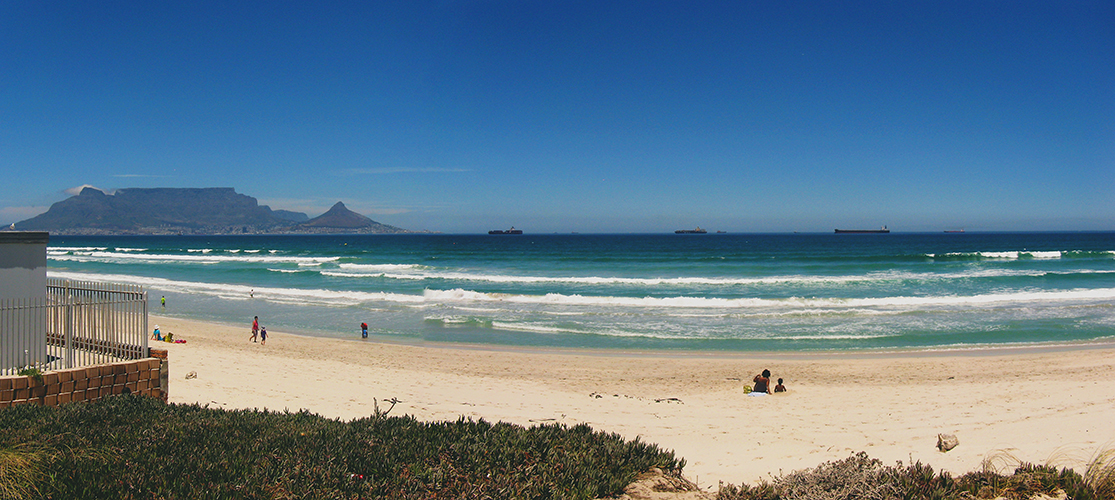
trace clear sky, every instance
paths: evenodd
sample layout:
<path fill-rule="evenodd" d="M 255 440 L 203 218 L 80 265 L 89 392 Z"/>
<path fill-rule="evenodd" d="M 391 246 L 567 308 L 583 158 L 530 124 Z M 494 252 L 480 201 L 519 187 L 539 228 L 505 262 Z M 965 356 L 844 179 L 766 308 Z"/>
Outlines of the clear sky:
<path fill-rule="evenodd" d="M 5 224 L 36 216 L 76 187 L 232 187 L 273 207 L 319 215 L 337 201 L 380 222 L 416 230 L 479 232 L 513 225 L 529 232 L 665 232 L 697 226 L 733 232 L 808 231 L 889 226 L 893 231 L 1115 229 L 1115 1 L 729 1 L 719 2 L 495 1 L 211 2 L 192 1 L 0 1 L 0 222 Z"/>

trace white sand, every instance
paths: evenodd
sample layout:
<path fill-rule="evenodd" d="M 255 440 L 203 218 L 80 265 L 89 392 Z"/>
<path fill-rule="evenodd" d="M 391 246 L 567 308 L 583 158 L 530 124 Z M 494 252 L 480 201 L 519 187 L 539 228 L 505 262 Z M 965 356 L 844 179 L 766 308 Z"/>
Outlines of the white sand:
<path fill-rule="evenodd" d="M 803 355 L 799 354 L 548 351 L 432 345 L 409 345 L 303 337 L 270 330 L 267 346 L 248 342 L 250 321 L 234 326 L 152 317 L 163 329 L 189 341 L 185 344 L 168 344 L 170 367 L 170 401 L 232 408 L 305 409 L 330 418 L 353 419 L 373 413 L 373 400 L 400 399 L 391 415 L 409 414 L 424 420 L 454 420 L 461 416 L 525 425 L 553 422 L 591 425 L 594 429 L 654 443 L 686 459 L 685 475 L 707 490 L 722 482 L 737 484 L 818 465 L 862 450 L 886 463 L 918 461 L 958 474 L 978 469 L 986 456 L 999 456 L 1003 450 L 1020 460 L 1074 467 L 1100 449 L 1115 446 L 1115 349 L 1113 345 L 936 353 Z M 745 397 L 742 387 L 765 367 L 785 380 L 789 393 L 760 397 Z M 935 449 L 937 433 L 957 434 L 961 445 L 946 454 Z"/>

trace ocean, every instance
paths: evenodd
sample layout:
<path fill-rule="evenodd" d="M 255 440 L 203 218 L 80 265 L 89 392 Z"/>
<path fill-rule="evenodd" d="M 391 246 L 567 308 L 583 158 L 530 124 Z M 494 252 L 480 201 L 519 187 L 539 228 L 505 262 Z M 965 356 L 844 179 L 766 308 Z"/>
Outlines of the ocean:
<path fill-rule="evenodd" d="M 636 235 L 527 234 L 521 235 L 340 235 L 51 237 L 48 252 L 48 277 L 139 284 L 149 291 L 150 313 L 236 325 L 227 334 L 248 338 L 253 315 L 271 331 L 360 340 L 360 323 L 368 322 L 370 335 L 383 340 L 564 348 L 738 351 L 788 351 L 942 349 L 1067 343 L 1115 339 L 1115 233 L 762 234 Z"/>

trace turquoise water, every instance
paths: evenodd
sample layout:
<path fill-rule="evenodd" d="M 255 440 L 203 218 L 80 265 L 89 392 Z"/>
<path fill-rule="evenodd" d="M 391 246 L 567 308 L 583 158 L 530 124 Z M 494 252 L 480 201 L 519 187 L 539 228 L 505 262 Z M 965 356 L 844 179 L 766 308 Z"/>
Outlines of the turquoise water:
<path fill-rule="evenodd" d="M 360 322 L 368 322 L 372 335 L 395 340 L 617 349 L 786 350 L 896 349 L 1068 342 L 1115 338 L 1115 233 L 893 234 L 881 235 L 785 234 L 629 235 L 452 235 L 51 237 L 48 274 L 53 277 L 141 284 L 149 289 L 152 313 L 243 325 L 228 334 L 248 336 L 253 315 L 271 330 L 358 339 Z"/>

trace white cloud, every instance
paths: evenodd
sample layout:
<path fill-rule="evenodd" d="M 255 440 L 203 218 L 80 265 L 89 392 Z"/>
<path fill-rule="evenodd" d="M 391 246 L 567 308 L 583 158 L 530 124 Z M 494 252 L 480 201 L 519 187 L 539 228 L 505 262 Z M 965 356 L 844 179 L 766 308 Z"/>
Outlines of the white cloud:
<path fill-rule="evenodd" d="M 322 214 L 328 210 L 338 201 L 342 201 L 348 209 L 365 216 L 380 215 L 391 215 L 404 214 L 413 212 L 412 208 L 397 207 L 372 206 L 359 201 L 349 201 L 334 199 L 308 199 L 286 198 L 257 199 L 260 205 L 267 205 L 273 210 L 286 210 L 305 213 L 312 218 Z"/>
<path fill-rule="evenodd" d="M 373 174 L 377 175 L 382 174 L 413 173 L 453 173 L 470 172 L 472 169 L 456 168 L 409 168 L 400 167 L 396 168 L 382 168 L 348 169 L 341 171 L 344 174 L 354 175 L 363 174 Z"/>
<path fill-rule="evenodd" d="M 95 189 L 100 191 L 106 194 L 112 194 L 112 192 L 90 185 L 86 184 L 83 185 L 67 189 L 63 191 L 66 194 L 73 196 L 79 195 L 82 190 L 87 187 Z"/>

